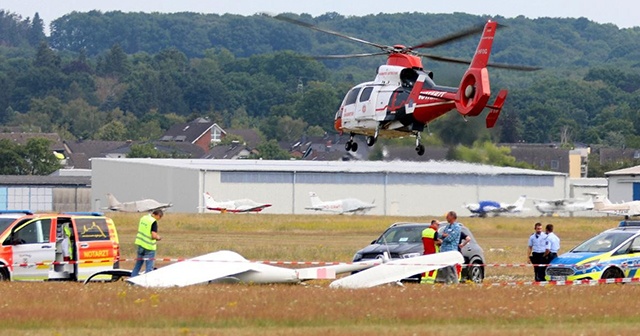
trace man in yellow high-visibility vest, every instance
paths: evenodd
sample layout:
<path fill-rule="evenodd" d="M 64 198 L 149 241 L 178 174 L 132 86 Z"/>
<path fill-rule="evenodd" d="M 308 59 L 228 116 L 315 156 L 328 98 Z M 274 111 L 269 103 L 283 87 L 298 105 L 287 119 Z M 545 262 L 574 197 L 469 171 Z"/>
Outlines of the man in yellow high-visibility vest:
<path fill-rule="evenodd" d="M 142 268 L 142 264 L 146 262 L 145 272 L 149 272 L 153 270 L 156 252 L 157 241 L 162 240 L 158 233 L 158 222 L 163 216 L 163 210 L 154 210 L 153 212 L 142 217 L 139 222 L 138 231 L 135 242 L 137 249 L 137 255 L 135 264 L 132 272 L 131 277 L 137 276 Z"/>

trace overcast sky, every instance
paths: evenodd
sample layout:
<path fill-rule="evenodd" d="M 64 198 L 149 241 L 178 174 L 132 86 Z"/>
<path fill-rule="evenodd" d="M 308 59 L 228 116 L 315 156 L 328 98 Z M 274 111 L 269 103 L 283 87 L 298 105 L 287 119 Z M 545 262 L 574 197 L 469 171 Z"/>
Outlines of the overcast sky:
<path fill-rule="evenodd" d="M 527 1 L 515 0 L 459 0 L 455 1 L 439 0 L 407 0 L 394 2 L 387 0 L 326 0 L 316 1 L 294 0 L 230 0 L 224 1 L 202 0 L 1 0 L 0 9 L 21 15 L 23 18 L 32 17 L 37 11 L 47 25 L 53 20 L 73 11 L 86 12 L 92 10 L 134 12 L 159 12 L 163 13 L 188 12 L 252 15 L 259 12 L 282 13 L 280 12 L 307 13 L 315 16 L 330 12 L 335 12 L 347 16 L 361 16 L 369 14 L 406 12 L 445 13 L 462 12 L 479 15 L 499 15 L 510 18 L 522 15 L 529 18 L 546 17 L 584 17 L 599 23 L 612 23 L 621 28 L 640 26 L 640 1 L 626 0 L 531 0 Z"/>

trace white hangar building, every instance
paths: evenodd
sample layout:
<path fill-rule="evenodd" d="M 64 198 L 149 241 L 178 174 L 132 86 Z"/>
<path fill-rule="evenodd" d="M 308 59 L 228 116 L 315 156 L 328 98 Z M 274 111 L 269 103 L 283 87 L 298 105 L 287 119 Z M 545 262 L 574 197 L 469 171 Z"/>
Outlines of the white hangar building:
<path fill-rule="evenodd" d="M 605 175 L 608 179 L 608 197 L 610 201 L 615 203 L 620 202 L 626 202 L 640 200 L 640 166 L 635 166 L 618 170 L 606 172 Z"/>
<path fill-rule="evenodd" d="M 207 212 L 203 207 L 203 193 L 208 192 L 218 201 L 248 198 L 258 202 L 271 203 L 272 207 L 265 209 L 264 213 L 291 214 L 312 214 L 304 208 L 310 205 L 309 192 L 315 192 L 324 201 L 348 198 L 356 198 L 366 202 L 373 202 L 378 206 L 367 213 L 374 215 L 441 216 L 450 210 L 457 211 L 460 217 L 471 215 L 462 205 L 466 203 L 476 203 L 480 200 L 491 200 L 512 203 L 521 195 L 533 198 L 555 199 L 569 197 L 569 179 L 566 174 L 553 172 L 455 162 L 391 162 L 369 161 L 356 162 L 326 161 L 227 160 L 185 159 L 123 159 L 93 158 L 92 163 L 92 188 L 93 210 L 97 211 L 107 206 L 106 193 L 112 193 L 122 202 L 149 198 L 172 203 L 171 212 L 198 213 Z M 521 216 L 539 216 L 530 200 Z"/>

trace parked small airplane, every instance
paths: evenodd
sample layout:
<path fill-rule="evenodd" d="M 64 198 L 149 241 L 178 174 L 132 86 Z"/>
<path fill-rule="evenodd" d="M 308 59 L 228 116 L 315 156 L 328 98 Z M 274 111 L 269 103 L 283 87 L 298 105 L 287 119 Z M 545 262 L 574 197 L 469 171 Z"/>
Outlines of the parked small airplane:
<path fill-rule="evenodd" d="M 299 283 L 306 280 L 317 279 L 335 279 L 336 274 L 366 270 L 334 281 L 329 286 L 333 288 L 366 288 L 388 283 L 397 282 L 410 275 L 422 273 L 447 266 L 464 263 L 464 259 L 460 252 L 452 251 L 397 260 L 380 259 L 370 260 L 360 263 L 342 263 L 326 266 L 293 269 L 269 265 L 262 262 L 253 262 L 246 259 L 236 252 L 223 250 L 172 264 L 128 279 L 127 282 L 146 287 L 181 287 L 199 284 L 218 283 L 234 283 L 257 284 L 282 283 Z M 99 275 L 130 276 L 131 271 L 120 269 L 113 269 L 95 273 L 86 280 L 85 285 L 92 278 Z"/>
<path fill-rule="evenodd" d="M 151 199 L 144 199 L 136 201 L 126 202 L 120 202 L 110 193 L 106 193 L 109 205 L 105 210 L 117 211 L 124 212 L 149 212 L 160 209 L 165 209 L 173 205 L 170 203 L 161 203 L 155 200 Z"/>
<path fill-rule="evenodd" d="M 485 200 L 478 203 L 470 204 L 466 204 L 462 206 L 466 208 L 472 213 L 472 216 L 476 216 L 484 218 L 489 214 L 493 214 L 496 216 L 502 213 L 515 213 L 520 212 L 524 210 L 523 206 L 526 200 L 526 196 L 523 195 L 519 197 L 517 201 L 512 204 L 502 203 L 494 201 Z"/>
<path fill-rule="evenodd" d="M 305 209 L 310 210 L 332 212 L 340 214 L 347 213 L 359 213 L 363 214 L 377 206 L 373 203 L 367 203 L 357 199 L 351 198 L 343 199 L 332 201 L 322 201 L 315 192 L 310 192 L 309 194 L 311 202 L 311 207 L 305 207 Z"/>
<path fill-rule="evenodd" d="M 205 208 L 212 211 L 218 211 L 222 213 L 230 212 L 232 213 L 255 212 L 260 212 L 266 208 L 271 206 L 271 204 L 262 203 L 258 203 L 249 199 L 243 199 L 219 202 L 215 201 L 213 197 L 207 192 L 202 195 L 204 196 Z"/>
<path fill-rule="evenodd" d="M 609 200 L 607 196 L 595 193 L 592 193 L 593 197 L 593 210 L 600 212 L 620 215 L 631 216 L 636 216 L 640 215 L 640 201 L 633 201 L 618 203 L 613 203 Z"/>
<path fill-rule="evenodd" d="M 535 208 L 543 215 L 547 215 L 551 216 L 560 213 L 565 212 L 574 213 L 572 212 L 593 210 L 594 206 L 593 200 L 590 196 L 590 198 L 586 200 L 582 199 L 555 199 L 551 200 L 537 199 L 533 199 Z"/>

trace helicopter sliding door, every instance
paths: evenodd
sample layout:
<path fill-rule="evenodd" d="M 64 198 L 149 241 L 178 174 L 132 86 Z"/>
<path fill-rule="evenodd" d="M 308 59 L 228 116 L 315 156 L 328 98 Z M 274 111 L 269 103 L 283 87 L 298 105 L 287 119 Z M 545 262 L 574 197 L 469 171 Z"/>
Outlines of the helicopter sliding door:
<path fill-rule="evenodd" d="M 355 120 L 370 120 L 374 118 L 375 112 L 375 95 L 371 95 L 376 87 L 371 86 L 367 86 L 362 89 L 358 99 L 357 100 L 355 108 Z"/>

